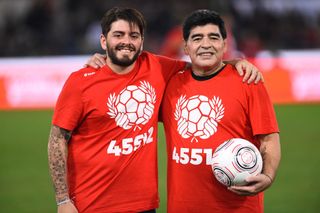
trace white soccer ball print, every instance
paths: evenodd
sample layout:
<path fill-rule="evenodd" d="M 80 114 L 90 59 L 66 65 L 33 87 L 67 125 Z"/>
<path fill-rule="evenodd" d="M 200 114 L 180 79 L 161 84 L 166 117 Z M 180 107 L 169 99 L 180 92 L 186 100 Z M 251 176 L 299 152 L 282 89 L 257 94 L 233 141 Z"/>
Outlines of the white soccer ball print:
<path fill-rule="evenodd" d="M 212 168 L 215 178 L 221 183 L 226 186 L 239 185 L 246 185 L 245 179 L 249 176 L 254 176 L 261 173 L 263 165 L 262 157 L 259 151 L 255 145 L 248 141 L 244 139 L 238 138 L 233 138 L 226 141 L 219 146 L 215 151 L 213 157 L 213 161 Z"/>
<path fill-rule="evenodd" d="M 115 118 L 117 125 L 125 129 L 130 129 L 133 125 L 136 128 L 140 128 L 139 125 L 143 125 L 147 123 L 153 115 L 154 111 L 154 106 L 156 97 L 154 89 L 148 82 L 143 81 L 140 86 L 132 85 L 128 86 L 120 92 L 118 96 L 114 94 L 109 96 L 108 103 L 109 110 L 108 114 L 112 117 L 110 118 Z"/>
<path fill-rule="evenodd" d="M 180 135 L 184 138 L 192 138 L 191 142 L 194 141 L 198 142 L 197 138 L 206 139 L 208 138 L 217 132 L 218 124 L 224 115 L 224 107 L 220 98 L 218 97 L 214 97 L 211 99 L 205 96 L 201 95 L 196 95 L 186 99 L 186 96 L 181 96 L 176 104 L 175 116 L 175 120 L 177 120 L 178 131 Z"/>

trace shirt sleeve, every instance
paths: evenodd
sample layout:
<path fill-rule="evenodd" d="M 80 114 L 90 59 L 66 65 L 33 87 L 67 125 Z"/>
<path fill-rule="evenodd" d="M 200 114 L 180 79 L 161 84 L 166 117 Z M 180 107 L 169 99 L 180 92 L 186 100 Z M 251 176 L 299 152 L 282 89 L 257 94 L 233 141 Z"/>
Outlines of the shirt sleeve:
<path fill-rule="evenodd" d="M 279 130 L 274 109 L 269 96 L 265 87 L 263 83 L 258 83 L 257 85 L 253 84 L 248 85 L 248 107 L 249 107 L 248 111 L 252 127 L 253 135 L 266 134 L 274 133 L 279 131 Z"/>
<path fill-rule="evenodd" d="M 161 56 L 157 55 L 158 58 L 162 68 L 163 75 L 167 83 L 171 76 L 179 71 L 184 70 L 186 66 L 187 62 L 179 60 L 172 59 L 164 56 Z"/>
<path fill-rule="evenodd" d="M 72 73 L 69 77 L 65 83 L 59 96 L 55 107 L 52 124 L 71 131 L 75 129 L 81 119 L 82 114 L 83 110 L 83 104 L 81 94 L 80 82 L 77 81 L 76 73 Z"/>

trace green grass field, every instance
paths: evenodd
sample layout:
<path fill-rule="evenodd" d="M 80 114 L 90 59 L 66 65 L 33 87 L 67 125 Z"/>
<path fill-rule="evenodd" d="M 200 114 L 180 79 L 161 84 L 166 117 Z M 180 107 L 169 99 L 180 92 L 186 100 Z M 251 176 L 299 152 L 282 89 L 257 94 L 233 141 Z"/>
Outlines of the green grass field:
<path fill-rule="evenodd" d="M 0 131 L 1 135 L 0 140 L 1 149 L 0 160 L 0 213 L 45 213 L 56 212 L 55 201 L 47 166 L 47 142 L 52 111 L 0 111 Z M 319 122 L 320 114 L 320 105 L 292 105 L 287 106 L 276 106 L 276 110 L 281 132 L 282 156 L 282 160 L 276 181 L 272 187 L 267 190 L 265 197 L 265 213 L 314 213 L 319 212 L 320 206 L 320 188 L 319 184 L 320 170 L 319 164 L 320 160 L 319 150 L 320 150 Z M 165 212 L 166 198 L 165 193 L 166 175 L 165 171 L 166 167 L 166 159 L 164 138 L 161 125 L 159 149 L 159 169 L 160 181 L 159 185 L 161 200 L 161 205 L 157 212 Z"/>

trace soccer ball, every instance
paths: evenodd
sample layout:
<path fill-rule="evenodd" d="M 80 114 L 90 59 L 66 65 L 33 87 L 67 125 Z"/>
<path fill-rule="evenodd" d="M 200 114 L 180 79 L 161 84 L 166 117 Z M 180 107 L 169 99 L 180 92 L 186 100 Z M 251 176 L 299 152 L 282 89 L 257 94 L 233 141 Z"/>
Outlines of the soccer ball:
<path fill-rule="evenodd" d="M 262 157 L 259 151 L 255 145 L 244 139 L 237 138 L 233 138 L 226 141 L 219 146 L 215 151 L 213 157 L 213 161 L 212 168 L 214 175 L 219 182 L 226 186 L 239 185 L 246 185 L 245 179 L 249 176 L 253 176 L 261 173 L 263 165 Z"/>

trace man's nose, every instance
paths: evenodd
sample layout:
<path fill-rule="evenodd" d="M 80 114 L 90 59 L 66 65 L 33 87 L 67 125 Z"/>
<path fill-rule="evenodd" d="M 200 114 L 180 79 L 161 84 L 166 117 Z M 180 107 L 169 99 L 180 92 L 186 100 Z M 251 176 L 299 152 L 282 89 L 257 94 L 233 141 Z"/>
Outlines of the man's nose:
<path fill-rule="evenodd" d="M 205 37 L 204 39 L 203 37 L 202 43 L 202 47 L 207 48 L 211 47 L 211 44 L 210 39 Z"/>
<path fill-rule="evenodd" d="M 127 44 L 130 43 L 131 43 L 131 37 L 128 35 L 124 35 L 122 39 L 122 42 Z"/>

